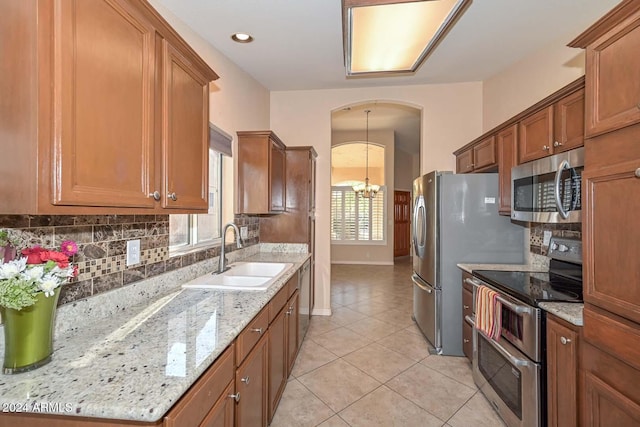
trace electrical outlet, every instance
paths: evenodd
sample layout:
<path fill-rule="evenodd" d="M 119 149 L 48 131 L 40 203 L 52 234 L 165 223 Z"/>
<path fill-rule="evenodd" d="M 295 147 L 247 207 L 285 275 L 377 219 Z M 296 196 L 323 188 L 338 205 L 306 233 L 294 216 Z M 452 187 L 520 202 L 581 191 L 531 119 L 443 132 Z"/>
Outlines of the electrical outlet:
<path fill-rule="evenodd" d="M 243 239 L 247 239 L 248 237 L 248 226 L 242 226 L 240 229 L 240 237 Z"/>
<path fill-rule="evenodd" d="M 552 236 L 552 232 L 548 230 L 544 230 L 543 235 L 543 246 L 549 246 L 550 240 Z"/>
<path fill-rule="evenodd" d="M 126 264 L 127 266 L 136 264 L 140 263 L 140 257 L 141 253 L 140 246 L 140 239 L 133 240 L 127 241 L 126 258 Z"/>

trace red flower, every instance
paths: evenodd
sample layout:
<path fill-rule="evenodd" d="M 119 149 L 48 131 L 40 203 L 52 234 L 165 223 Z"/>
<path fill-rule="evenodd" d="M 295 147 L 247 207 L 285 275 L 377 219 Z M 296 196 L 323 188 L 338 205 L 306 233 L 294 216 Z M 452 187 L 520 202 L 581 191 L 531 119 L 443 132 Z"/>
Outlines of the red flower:
<path fill-rule="evenodd" d="M 69 266 L 69 261 L 68 257 L 64 254 L 60 252 L 54 251 L 40 251 L 40 257 L 42 262 L 46 262 L 50 260 L 56 262 L 59 268 L 65 268 Z"/>
<path fill-rule="evenodd" d="M 67 256 L 71 256 L 75 255 L 78 251 L 78 247 L 75 241 L 70 240 L 66 240 L 62 242 L 61 247 L 61 252 Z"/>
<path fill-rule="evenodd" d="M 21 250 L 22 255 L 27 258 L 27 264 L 40 264 L 44 262 L 41 258 L 41 252 L 47 252 L 46 249 L 39 246 L 34 246 L 34 247 Z"/>

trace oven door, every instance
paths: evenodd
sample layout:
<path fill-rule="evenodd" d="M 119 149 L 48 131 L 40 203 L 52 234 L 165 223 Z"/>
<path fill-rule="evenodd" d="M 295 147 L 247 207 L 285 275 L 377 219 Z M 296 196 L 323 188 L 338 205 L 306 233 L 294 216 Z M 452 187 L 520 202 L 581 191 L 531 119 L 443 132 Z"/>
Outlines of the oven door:
<path fill-rule="evenodd" d="M 542 425 L 545 402 L 541 399 L 542 377 L 543 373 L 541 365 L 533 362 L 502 338 L 497 342 L 488 338 L 474 327 L 473 376 L 475 382 L 494 408 L 509 427 L 533 427 Z"/>

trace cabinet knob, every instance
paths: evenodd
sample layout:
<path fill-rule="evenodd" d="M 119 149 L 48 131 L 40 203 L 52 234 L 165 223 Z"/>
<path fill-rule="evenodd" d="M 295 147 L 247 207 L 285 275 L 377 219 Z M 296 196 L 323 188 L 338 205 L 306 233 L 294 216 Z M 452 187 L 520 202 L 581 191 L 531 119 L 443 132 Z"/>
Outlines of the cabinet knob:
<path fill-rule="evenodd" d="M 285 314 L 285 315 L 290 316 L 292 314 L 292 310 L 290 309 L 286 311 Z"/>
<path fill-rule="evenodd" d="M 471 307 L 467 305 L 463 305 L 463 308 L 466 310 L 470 308 Z"/>
<path fill-rule="evenodd" d="M 635 171 L 635 176 L 639 178 L 640 178 L 640 168 L 637 168 Z"/>
<path fill-rule="evenodd" d="M 262 332 L 262 328 L 254 328 L 250 329 L 251 332 L 255 332 L 261 334 Z"/>
<path fill-rule="evenodd" d="M 154 192 L 149 194 L 148 196 L 152 198 L 156 201 L 159 201 L 161 197 L 159 191 L 154 191 Z"/>
<path fill-rule="evenodd" d="M 542 149 L 545 151 L 549 151 L 550 150 L 550 146 L 544 145 L 543 145 Z"/>
<path fill-rule="evenodd" d="M 241 378 L 241 382 L 246 383 L 244 384 L 249 385 L 250 381 L 250 377 L 248 376 Z"/>
<path fill-rule="evenodd" d="M 468 339 L 463 339 L 464 344 L 465 343 L 469 343 L 471 341 Z"/>
<path fill-rule="evenodd" d="M 167 194 L 167 197 L 173 201 L 177 201 L 177 196 L 175 192 Z"/>
<path fill-rule="evenodd" d="M 238 391 L 237 393 L 228 395 L 228 397 L 233 399 L 237 402 L 239 402 L 240 398 L 240 394 Z"/>
<path fill-rule="evenodd" d="M 565 345 L 569 343 L 571 343 L 571 339 L 567 338 L 563 336 L 560 338 L 560 342 L 564 345 Z"/>
<path fill-rule="evenodd" d="M 559 147 L 563 145 L 563 144 L 557 141 L 555 141 L 553 145 L 555 147 Z"/>

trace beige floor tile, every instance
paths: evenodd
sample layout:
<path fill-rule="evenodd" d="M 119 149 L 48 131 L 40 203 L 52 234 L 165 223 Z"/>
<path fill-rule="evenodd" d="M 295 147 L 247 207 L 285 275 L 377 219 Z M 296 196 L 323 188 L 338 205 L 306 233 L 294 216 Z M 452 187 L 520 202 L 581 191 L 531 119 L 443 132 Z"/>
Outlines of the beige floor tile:
<path fill-rule="evenodd" d="M 299 382 L 295 380 L 288 382 L 272 422 L 271 427 L 286 427 L 297 426 L 295 427 L 315 426 L 334 415 L 334 412 L 328 406 L 315 396 L 305 387 Z"/>
<path fill-rule="evenodd" d="M 402 354 L 407 357 L 415 361 L 420 361 L 431 354 L 429 351 L 431 347 L 423 336 L 411 332 L 406 329 L 403 329 L 377 341 L 377 343 Z"/>
<path fill-rule="evenodd" d="M 323 334 L 311 337 L 312 340 L 326 349 L 340 357 L 359 349 L 372 342 L 372 340 L 357 333 L 352 330 L 345 327 L 340 327 L 340 328 L 327 332 Z"/>
<path fill-rule="evenodd" d="M 311 316 L 311 319 L 308 331 L 307 332 L 307 336 L 316 336 L 338 328 L 342 326 L 332 321 L 330 316 Z"/>
<path fill-rule="evenodd" d="M 407 369 L 417 362 L 378 344 L 374 343 L 353 352 L 342 358 L 371 376 L 380 382 L 384 383 Z"/>
<path fill-rule="evenodd" d="M 420 336 L 424 337 L 424 335 L 422 332 L 414 322 L 413 324 L 405 328 L 403 328 L 407 331 Z"/>
<path fill-rule="evenodd" d="M 443 425 L 443 421 L 430 414 L 418 406 L 386 387 L 382 386 L 342 411 L 338 414 L 351 426 L 356 427 L 367 427 L 372 426 L 389 427 L 393 426 L 402 427 L 439 427 Z"/>
<path fill-rule="evenodd" d="M 373 316 L 374 318 L 390 323 L 395 324 L 403 328 L 410 326 L 415 322 L 411 319 L 412 314 L 410 310 L 409 311 L 398 309 L 392 309 L 379 313 Z"/>
<path fill-rule="evenodd" d="M 336 359 L 337 359 L 337 356 L 316 343 L 309 339 L 305 339 L 298 355 L 292 371 L 292 376 L 298 377 L 307 373 Z"/>
<path fill-rule="evenodd" d="M 388 382 L 387 386 L 398 393 L 444 421 L 448 420 L 474 394 L 476 390 L 460 383 L 421 364 L 417 364 Z"/>
<path fill-rule="evenodd" d="M 505 427 L 504 423 L 492 408 L 487 400 L 482 393 L 478 391 L 469 402 L 462 407 L 448 422 L 452 427 L 465 427 L 469 426 L 480 427 Z"/>
<path fill-rule="evenodd" d="M 422 364 L 432 369 L 470 387 L 475 389 L 477 388 L 474 382 L 471 365 L 466 357 L 442 356 L 436 355 L 432 355 L 419 362 Z"/>
<path fill-rule="evenodd" d="M 351 427 L 344 420 L 337 415 L 335 415 L 322 423 L 317 426 L 319 427 Z"/>
<path fill-rule="evenodd" d="M 353 304 L 347 305 L 347 307 L 353 310 L 357 311 L 366 315 L 370 316 L 381 313 L 389 309 L 389 306 L 384 303 L 369 300 L 367 301 L 360 302 Z"/>
<path fill-rule="evenodd" d="M 334 411 L 338 412 L 381 385 L 373 378 L 343 360 L 338 359 L 313 371 L 298 378 L 299 381 L 324 402 Z"/>
<path fill-rule="evenodd" d="M 330 318 L 333 323 L 343 326 L 354 323 L 367 317 L 366 315 L 357 311 L 351 309 L 347 307 L 338 307 L 333 309 Z"/>
<path fill-rule="evenodd" d="M 377 340 L 387 336 L 401 329 L 400 326 L 382 321 L 374 318 L 368 317 L 364 319 L 346 326 L 346 327 L 355 332 L 372 340 Z"/>

